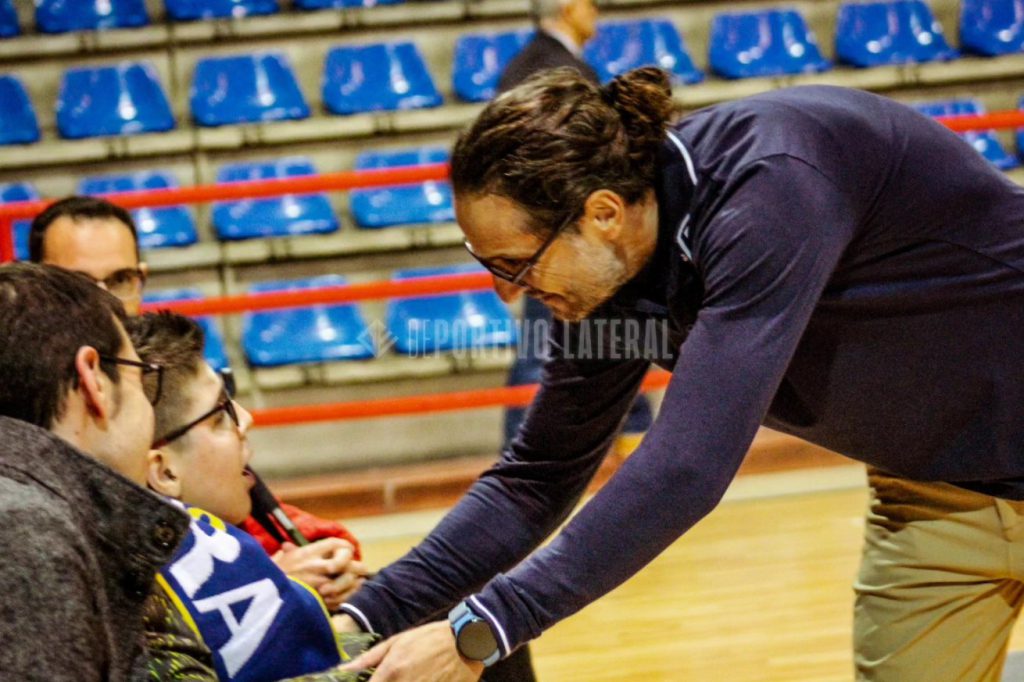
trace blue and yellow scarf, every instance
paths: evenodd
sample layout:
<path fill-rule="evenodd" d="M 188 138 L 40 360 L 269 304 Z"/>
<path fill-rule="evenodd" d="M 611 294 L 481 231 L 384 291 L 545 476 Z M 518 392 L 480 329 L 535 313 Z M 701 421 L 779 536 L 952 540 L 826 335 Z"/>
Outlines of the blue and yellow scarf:
<path fill-rule="evenodd" d="M 220 679 L 235 682 L 267 682 L 324 670 L 340 664 L 341 658 L 328 614 L 318 594 L 306 585 L 287 577 L 273 562 L 254 538 L 201 509 L 185 506 L 192 517 L 190 530 L 171 562 L 161 571 L 158 581 L 169 594 L 192 628 L 212 652 Z"/>

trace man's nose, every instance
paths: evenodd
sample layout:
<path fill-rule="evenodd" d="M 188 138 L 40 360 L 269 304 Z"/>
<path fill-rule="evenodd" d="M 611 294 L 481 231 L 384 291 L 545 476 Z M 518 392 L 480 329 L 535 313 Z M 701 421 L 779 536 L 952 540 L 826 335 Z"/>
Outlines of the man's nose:
<path fill-rule="evenodd" d="M 511 304 L 520 298 L 524 292 L 524 288 L 492 275 L 495 290 L 500 298 L 507 304 Z"/>

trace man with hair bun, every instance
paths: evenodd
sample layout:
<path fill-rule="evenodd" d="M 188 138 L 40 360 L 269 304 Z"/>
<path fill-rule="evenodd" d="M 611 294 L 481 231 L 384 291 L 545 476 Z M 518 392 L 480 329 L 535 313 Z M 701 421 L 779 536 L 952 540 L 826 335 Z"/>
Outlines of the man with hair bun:
<path fill-rule="evenodd" d="M 871 497 L 854 611 L 856 679 L 902 682 L 1000 680 L 1010 630 L 1024 600 L 1024 361 L 1024 192 L 946 127 L 898 103 L 866 92 L 822 86 L 783 89 L 703 109 L 677 121 L 667 74 L 648 67 L 627 73 L 600 89 L 572 72 L 547 72 L 494 100 L 458 140 L 451 160 L 456 212 L 470 252 L 492 273 L 498 294 L 508 302 L 525 293 L 543 301 L 555 316 L 543 381 L 518 437 L 424 541 L 365 585 L 343 608 L 364 626 L 392 637 L 357 663 L 379 667 L 373 680 L 466 680 L 634 575 L 718 504 L 762 423 L 867 463 Z M 542 549 L 538 545 L 563 522 L 583 494 L 652 362 L 673 372 L 660 412 L 640 446 L 596 496 Z M 613 330 L 632 325 L 666 343 L 631 345 Z M 451 606 L 450 623 L 402 631 Z M 596 328 L 605 351 L 594 354 Z"/>

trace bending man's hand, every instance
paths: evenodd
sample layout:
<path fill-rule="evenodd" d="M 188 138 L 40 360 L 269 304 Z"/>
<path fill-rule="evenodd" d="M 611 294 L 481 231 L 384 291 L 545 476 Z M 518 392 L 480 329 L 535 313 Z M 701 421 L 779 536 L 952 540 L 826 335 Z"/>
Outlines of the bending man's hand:
<path fill-rule="evenodd" d="M 378 645 L 352 662 L 340 668 L 341 670 L 358 671 L 370 668 L 377 668 L 369 682 L 474 682 L 479 679 L 484 667 L 481 662 L 466 660 L 458 654 L 451 628 L 447 621 L 439 621 L 399 634 Z"/>

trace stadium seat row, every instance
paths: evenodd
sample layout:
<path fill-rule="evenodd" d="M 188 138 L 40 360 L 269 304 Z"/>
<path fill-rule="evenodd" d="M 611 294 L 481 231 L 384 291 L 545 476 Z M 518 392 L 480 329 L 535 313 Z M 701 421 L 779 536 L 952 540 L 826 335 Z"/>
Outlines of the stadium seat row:
<path fill-rule="evenodd" d="M 168 99 L 151 64 L 126 62 L 115 66 L 71 69 L 63 77 L 56 107 L 57 128 L 62 136 L 69 139 L 165 131 L 176 127 Z M 200 127 L 307 118 L 311 112 L 285 56 L 274 53 L 205 58 L 196 64 L 190 92 L 191 116 Z M 326 56 L 322 81 L 322 98 L 326 111 L 341 115 L 378 111 L 440 106 L 442 99 L 418 49 L 411 42 L 335 47 Z M 718 15 L 712 20 L 709 59 L 713 71 L 729 79 L 826 71 L 832 64 L 822 57 L 815 38 L 798 11 L 781 9 Z M 940 26 L 923 0 L 889 0 L 845 5 L 839 9 L 836 40 L 837 59 L 860 67 L 954 59 L 960 54 L 948 45 Z M 704 78 L 693 62 L 676 27 L 665 19 L 602 23 L 595 38 L 586 46 L 585 56 L 605 81 L 630 69 L 653 63 L 669 70 L 678 84 L 696 83 Z M 499 76 L 508 62 L 532 36 L 530 29 L 510 32 L 461 36 L 456 45 L 452 79 L 454 94 L 467 101 L 483 101 L 493 97 Z M 1024 50 L 1024 0 L 964 0 L 960 38 L 964 49 L 991 56 Z M 22 84 L 12 75 L 0 77 L 0 143 L 29 143 L 40 139 L 37 118 Z"/>
<path fill-rule="evenodd" d="M 381 333 L 375 334 L 356 305 L 324 305 L 244 314 L 241 346 L 250 366 L 269 367 L 347 360 L 363 360 L 376 357 L 391 349 L 398 353 L 414 355 L 510 346 L 517 342 L 517 331 L 508 308 L 492 290 L 421 297 L 397 298 L 389 301 Z M 250 293 L 308 290 L 342 285 L 347 282 L 338 274 L 302 280 L 263 282 L 250 286 Z M 210 341 L 207 345 L 207 358 L 216 368 L 228 365 L 223 339 L 215 323 L 208 318 L 200 318 Z M 393 273 L 393 280 L 481 271 L 477 264 L 402 270 Z M 147 294 L 147 302 L 201 298 L 196 290 L 184 289 Z"/>
<path fill-rule="evenodd" d="M 339 223 L 325 194 L 304 195 L 214 203 L 211 220 L 217 238 L 225 241 L 330 233 L 339 230 Z M 418 184 L 349 191 L 349 210 L 357 227 L 374 229 L 386 227 L 450 222 L 455 220 L 451 184 L 441 181 L 431 181 Z M 139 244 L 145 249 L 188 246 L 199 240 L 192 210 L 182 206 L 162 208 L 145 208 L 132 211 L 139 230 Z M 228 164 L 220 168 L 215 179 L 218 183 L 285 178 L 317 174 L 312 161 L 304 157 L 286 157 L 272 161 Z M 92 195 L 179 187 L 179 182 L 169 172 L 143 171 L 134 173 L 86 177 L 79 184 L 78 193 Z M 363 152 L 356 159 L 355 170 L 372 170 L 448 162 L 448 150 L 438 147 L 417 147 L 396 150 Z M 1006 151 L 992 129 L 962 133 L 963 138 L 996 167 L 1007 171 L 1020 165 L 1018 158 Z M 966 99 L 918 103 L 914 106 L 924 114 L 935 117 L 986 113 L 978 100 Z M 0 203 L 38 199 L 38 192 L 28 183 L 0 184 Z M 18 220 L 15 224 L 15 251 L 19 258 L 27 258 L 27 222 Z M 1024 129 L 1017 134 L 1018 151 L 1024 156 L 1024 134 Z M 1024 97 L 1019 105 L 1024 111 Z"/>
<path fill-rule="evenodd" d="M 339 223 L 324 193 L 213 203 L 211 222 L 220 240 L 237 240 L 330 233 L 339 229 Z M 349 193 L 350 213 L 360 228 L 381 228 L 402 225 L 450 222 L 455 219 L 450 183 L 430 181 L 422 184 L 354 190 Z M 198 240 L 193 211 L 181 205 L 162 208 L 134 209 L 133 216 L 138 228 L 140 246 L 145 249 L 188 246 Z M 278 160 L 256 163 L 236 163 L 223 166 L 217 174 L 217 183 L 286 178 L 317 174 L 309 158 L 287 157 Z M 78 185 L 79 194 L 96 195 L 130 191 L 176 188 L 180 184 L 171 173 L 159 171 L 86 177 Z M 444 148 L 427 147 L 392 151 L 366 151 L 356 158 L 356 171 L 447 162 L 448 154 Z M 38 199 L 38 192 L 28 183 L 0 185 L 0 203 Z M 28 222 L 17 221 L 14 238 L 16 254 L 21 259 L 27 258 Z"/>
<path fill-rule="evenodd" d="M 140 27 L 150 23 L 145 0 L 36 0 L 35 19 L 36 27 L 40 32 L 49 33 Z M 189 21 L 216 18 L 236 18 L 277 13 L 280 9 L 278 0 L 164 0 L 168 18 L 175 21 Z M 304 10 L 359 7 L 401 3 L 405 0 L 291 0 L 296 8 Z M 0 37 L 18 36 L 21 31 L 13 0 L 0 0 Z"/>

